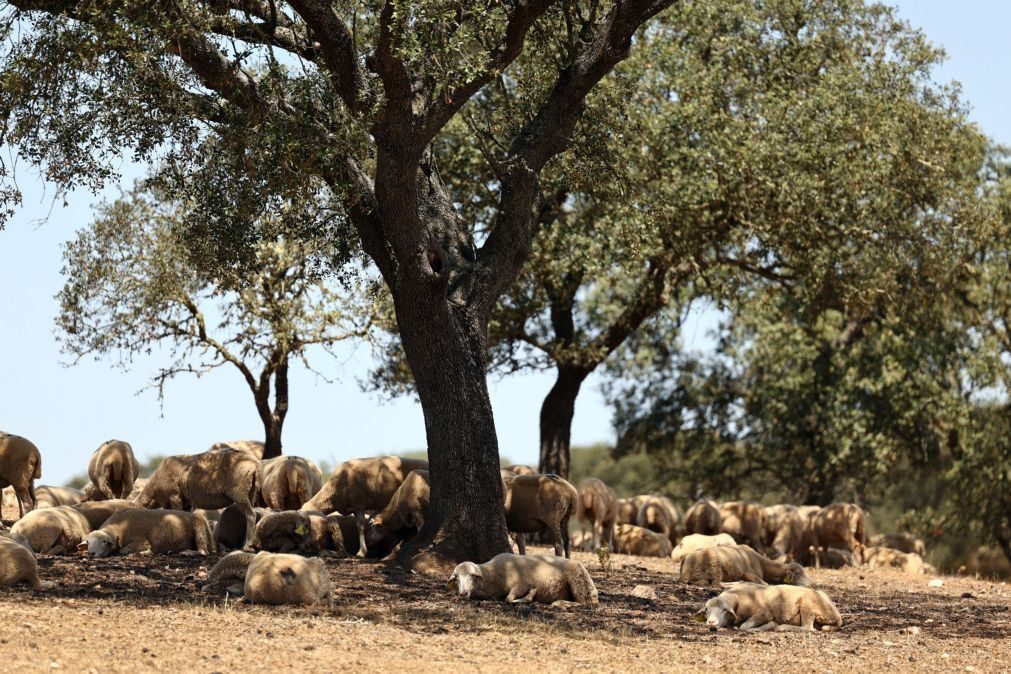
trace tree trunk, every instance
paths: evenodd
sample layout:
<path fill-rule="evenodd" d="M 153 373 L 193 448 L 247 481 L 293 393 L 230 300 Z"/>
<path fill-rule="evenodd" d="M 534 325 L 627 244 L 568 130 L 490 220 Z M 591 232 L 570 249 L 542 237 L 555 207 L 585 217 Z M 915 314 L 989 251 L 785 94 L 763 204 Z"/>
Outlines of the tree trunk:
<path fill-rule="evenodd" d="M 575 403 L 582 384 L 591 371 L 563 364 L 558 366 L 556 381 L 543 401 L 540 414 L 540 450 L 539 471 L 544 474 L 553 473 L 567 479 L 570 466 L 570 439 Z"/>
<path fill-rule="evenodd" d="M 281 438 L 283 421 L 276 421 L 271 419 L 264 422 L 265 432 L 265 443 L 263 455 L 264 460 L 277 457 L 282 455 L 282 445 Z"/>
<path fill-rule="evenodd" d="M 261 376 L 260 386 L 254 390 L 258 413 L 263 424 L 265 436 L 263 458 L 264 460 L 281 456 L 283 452 L 282 441 L 283 426 L 289 405 L 288 366 L 287 358 L 279 353 L 274 353 L 275 365 L 267 368 Z M 274 409 L 270 408 L 269 401 L 271 372 L 273 372 L 274 386 Z"/>
<path fill-rule="evenodd" d="M 500 553 L 509 551 L 499 467 L 498 445 L 485 374 L 486 333 L 479 320 L 463 307 L 451 307 L 442 288 L 409 287 L 398 282 L 394 297 L 398 325 L 407 357 L 412 369 L 425 420 L 430 466 L 431 494 L 428 515 L 420 534 L 401 550 L 401 558 L 412 558 L 412 564 L 417 570 L 442 572 L 459 561 L 467 560 L 481 563 Z"/>

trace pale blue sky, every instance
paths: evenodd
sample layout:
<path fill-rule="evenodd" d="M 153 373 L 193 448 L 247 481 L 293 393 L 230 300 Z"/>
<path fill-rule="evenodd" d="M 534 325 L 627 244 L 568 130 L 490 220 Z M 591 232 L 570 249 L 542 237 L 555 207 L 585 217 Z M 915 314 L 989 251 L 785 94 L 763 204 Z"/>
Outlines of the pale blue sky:
<path fill-rule="evenodd" d="M 18 176 L 25 198 L 24 205 L 0 236 L 0 411 L 0 429 L 29 437 L 43 451 L 43 484 L 59 484 L 85 470 L 90 453 L 102 442 L 114 436 L 131 442 L 139 456 L 202 451 L 215 441 L 261 436 L 262 431 L 248 391 L 237 372 L 225 368 L 202 378 L 180 377 L 168 386 L 163 414 L 154 391 L 136 395 L 161 361 L 157 355 L 136 359 L 133 369 L 126 373 L 105 362 L 88 361 L 72 368 L 61 367 L 53 320 L 57 307 L 53 297 L 62 285 L 60 244 L 91 219 L 91 205 L 100 199 L 84 192 L 70 195 L 66 204 L 52 205 L 53 190 L 24 170 Z M 367 371 L 371 358 L 367 347 L 343 350 L 341 361 L 317 360 L 317 365 L 339 382 L 329 385 L 300 368 L 292 374 L 291 411 L 285 428 L 285 451 L 318 459 L 341 460 L 357 456 L 421 448 L 426 445 L 421 409 L 408 399 L 385 404 L 361 392 L 355 380 Z M 1011 52 L 1005 48 L 1007 27 L 1011 25 L 1011 4 L 989 1 L 908 0 L 899 4 L 903 16 L 947 49 L 950 61 L 936 73 L 939 81 L 959 80 L 973 109 L 972 117 L 995 140 L 1011 144 L 1010 98 L 1007 89 Z M 549 373 L 489 381 L 502 453 L 515 461 L 536 463 L 539 406 L 552 381 Z M 597 390 L 599 382 L 591 377 L 578 401 L 573 429 L 574 444 L 612 440 L 611 415 Z M 690 348 L 704 348 L 711 315 L 704 314 L 685 328 L 685 341 Z M 136 168 L 126 167 L 123 186 L 139 174 Z M 115 196 L 119 186 L 110 186 L 105 194 Z"/>

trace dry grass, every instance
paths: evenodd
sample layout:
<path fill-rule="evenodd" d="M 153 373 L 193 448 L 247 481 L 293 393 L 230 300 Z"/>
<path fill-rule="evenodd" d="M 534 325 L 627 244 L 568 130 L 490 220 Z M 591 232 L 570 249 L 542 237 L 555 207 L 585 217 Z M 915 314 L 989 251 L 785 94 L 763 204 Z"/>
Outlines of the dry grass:
<path fill-rule="evenodd" d="M 847 623 L 842 631 L 830 634 L 741 634 L 728 629 L 712 635 L 691 618 L 712 592 L 679 586 L 668 560 L 613 556 L 613 572 L 605 575 L 594 555 L 578 553 L 596 581 L 602 604 L 596 608 L 559 609 L 462 601 L 446 592 L 443 579 L 407 574 L 395 567 L 356 560 L 328 560 L 335 589 L 333 606 L 307 609 L 254 607 L 206 595 L 198 590 L 212 560 L 159 556 L 102 559 L 41 558 L 40 575 L 59 584 L 54 591 L 39 594 L 23 588 L 0 588 L 0 672 L 66 668 L 76 671 L 276 671 L 291 670 L 458 671 L 511 671 L 532 666 L 545 671 L 595 670 L 599 671 L 720 670 L 730 667 L 782 672 L 833 671 L 1007 671 L 1011 663 L 1011 591 L 1005 583 L 946 577 L 944 588 L 928 588 L 928 579 L 884 570 L 812 571 L 812 581 L 834 598 Z M 658 593 L 656 602 L 632 596 L 635 585 L 648 585 Z"/>

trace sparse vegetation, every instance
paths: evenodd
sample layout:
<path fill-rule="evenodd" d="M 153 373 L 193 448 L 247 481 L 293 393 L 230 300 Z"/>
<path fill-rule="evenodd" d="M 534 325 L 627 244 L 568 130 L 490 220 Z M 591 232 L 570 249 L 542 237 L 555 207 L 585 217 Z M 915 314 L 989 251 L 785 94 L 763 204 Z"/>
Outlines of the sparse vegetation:
<path fill-rule="evenodd" d="M 608 577 L 613 572 L 613 562 L 611 557 L 611 553 L 609 548 L 605 546 L 601 546 L 596 551 L 596 557 L 602 572 Z"/>

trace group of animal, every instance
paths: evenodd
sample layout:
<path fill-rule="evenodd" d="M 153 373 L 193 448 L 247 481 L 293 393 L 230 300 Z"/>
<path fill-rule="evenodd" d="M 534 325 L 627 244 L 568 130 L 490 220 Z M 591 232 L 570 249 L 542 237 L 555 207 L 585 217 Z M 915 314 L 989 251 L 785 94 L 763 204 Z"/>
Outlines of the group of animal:
<path fill-rule="evenodd" d="M 657 495 L 643 495 L 619 499 L 605 483 L 596 478 L 588 478 L 579 483 L 577 513 L 581 531 L 574 544 L 583 550 L 597 550 L 603 545 L 613 552 L 644 556 L 671 557 L 679 564 L 693 535 L 724 536 L 722 540 L 745 545 L 774 559 L 816 567 L 837 568 L 849 566 L 893 567 L 913 574 L 937 571 L 924 561 L 925 549 L 923 541 L 907 534 L 890 534 L 867 537 L 866 515 L 857 504 L 837 503 L 825 507 L 782 504 L 764 507 L 751 501 L 730 501 L 720 504 L 708 499 L 697 499 L 683 514 L 668 497 Z M 514 471 L 530 471 L 526 466 L 511 466 Z"/>
<path fill-rule="evenodd" d="M 364 513 L 380 509 L 387 515 L 386 527 L 394 530 L 398 512 L 384 510 L 392 499 L 403 505 L 409 501 L 403 486 L 417 485 L 412 468 L 427 468 L 427 463 L 392 457 L 348 461 L 340 466 L 324 485 L 321 472 L 310 460 L 289 456 L 261 461 L 263 444 L 250 441 L 219 443 L 201 454 L 166 457 L 148 480 L 138 479 L 138 464 L 129 443 L 114 440 L 101 444 L 89 462 L 90 483 L 81 489 L 33 486 L 41 474 L 41 455 L 33 443 L 20 436 L 0 434 L 0 487 L 12 486 L 12 503 L 4 505 L 17 510 L 19 517 L 8 533 L 0 523 L 0 586 L 24 582 L 39 590 L 51 585 L 39 579 L 35 554 L 60 555 L 84 553 L 96 558 L 117 554 L 169 553 L 204 555 L 235 548 L 263 551 L 255 564 L 246 564 L 250 582 L 246 599 L 276 604 L 279 596 L 299 604 L 325 585 L 329 595 L 329 581 L 321 562 L 307 566 L 272 552 L 340 555 L 364 552 L 366 538 L 382 549 L 386 536 L 382 521 L 365 519 Z M 420 481 L 427 487 L 427 473 L 419 469 Z"/>
<path fill-rule="evenodd" d="M 4 536 L 36 554 L 86 553 L 94 557 L 139 553 L 207 554 L 237 549 L 240 554 L 225 556 L 210 574 L 211 579 L 260 572 L 267 562 L 254 560 L 267 552 L 279 578 L 306 578 L 313 591 L 288 591 L 291 601 L 301 602 L 323 590 L 324 567 L 293 561 L 290 555 L 351 555 L 384 557 L 423 527 L 428 508 L 429 482 L 426 461 L 391 456 L 344 461 L 324 483 L 319 469 L 309 460 L 288 456 L 261 462 L 262 444 L 248 441 L 221 443 L 200 454 L 166 457 L 147 481 L 138 478 L 138 465 L 128 442 L 108 441 L 96 450 L 89 464 L 90 483 L 82 490 L 34 486 L 34 480 L 41 476 L 41 457 L 35 445 L 22 437 L 5 435 L 0 438 L 0 465 L 18 468 L 0 473 L 13 488 L 19 519 Z M 506 515 L 524 553 L 524 534 L 546 530 L 555 540 L 557 554 L 568 554 L 568 523 L 576 505 L 576 489 L 556 476 L 528 476 L 503 481 Z M 244 583 L 243 594 L 248 600 L 275 603 L 256 587 L 272 587 L 271 583 Z M 10 577 L 11 582 L 28 582 L 39 588 L 34 556 L 16 555 L 31 560 L 26 579 Z M 222 586 L 209 580 L 208 588 Z M 233 581 L 225 587 L 238 589 Z"/>
<path fill-rule="evenodd" d="M 15 570 L 0 576 L 0 585 L 26 581 L 39 590 L 48 585 L 38 579 L 33 553 L 70 554 L 78 550 L 99 558 L 110 554 L 151 553 L 207 554 L 235 549 L 212 568 L 205 590 L 229 590 L 257 603 L 314 603 L 330 596 L 329 576 L 321 559 L 307 560 L 301 555 L 353 555 L 383 557 L 420 530 L 428 513 L 429 483 L 426 461 L 388 457 L 352 460 L 340 465 L 324 484 L 320 470 L 311 461 L 290 455 L 261 462 L 262 444 L 250 441 L 219 443 L 205 453 L 167 457 L 147 481 L 138 479 L 138 465 L 129 444 L 115 439 L 102 444 L 88 461 L 90 482 L 80 493 L 66 488 L 33 487 L 41 472 L 41 456 L 32 443 L 18 436 L 0 435 L 0 487 L 11 484 L 21 518 L 1 542 L 0 563 Z M 483 564 L 467 562 L 456 568 L 449 582 L 462 596 L 494 598 L 518 603 L 570 601 L 595 605 L 598 596 L 589 575 L 579 562 L 570 561 L 569 519 L 576 513 L 583 531 L 589 524 L 593 545 L 603 542 L 630 554 L 678 554 L 686 545 L 675 536 L 681 519 L 670 500 L 655 496 L 619 501 L 602 481 L 591 478 L 577 488 L 558 476 L 539 474 L 517 465 L 501 472 L 508 530 L 514 534 L 520 555 L 505 553 Z M 713 585 L 733 580 L 806 584 L 802 566 L 768 559 L 748 546 L 704 546 L 679 572 L 688 583 L 697 575 Z M 525 535 L 543 532 L 554 546 L 555 556 L 525 555 Z M 713 506 L 701 501 L 683 518 L 686 526 L 694 520 L 693 510 L 701 510 L 705 520 Z M 732 520 L 722 513 L 730 504 L 715 512 L 725 522 Z"/>

